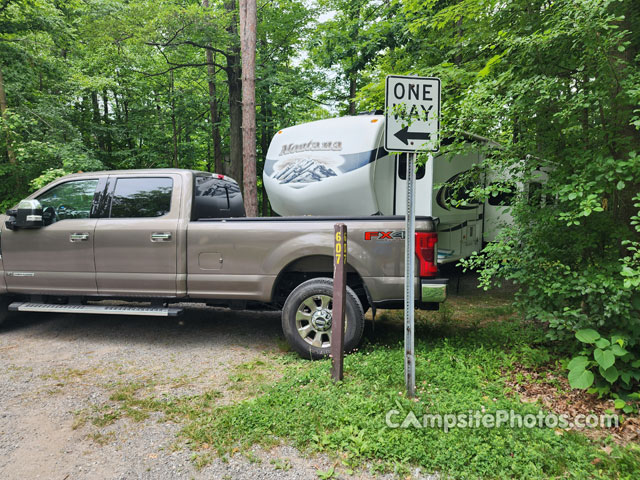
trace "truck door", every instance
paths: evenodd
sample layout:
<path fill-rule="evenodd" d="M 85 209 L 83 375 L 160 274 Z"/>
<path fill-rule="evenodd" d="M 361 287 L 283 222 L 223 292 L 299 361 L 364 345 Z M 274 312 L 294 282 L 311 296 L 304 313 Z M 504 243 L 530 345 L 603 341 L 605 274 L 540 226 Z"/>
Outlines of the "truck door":
<path fill-rule="evenodd" d="M 137 297 L 168 297 L 177 296 L 177 234 L 180 212 L 181 176 L 167 174 L 151 176 L 110 176 L 106 201 L 95 231 L 95 259 L 98 294 Z"/>
<path fill-rule="evenodd" d="M 39 294 L 84 295 L 97 294 L 93 253 L 94 243 L 94 232 L 97 220 L 94 214 L 94 201 L 100 180 L 98 177 L 67 181 L 54 185 L 37 197 L 43 208 L 43 217 L 47 219 L 45 226 L 35 229 L 21 229 L 13 231 L 2 225 L 2 253 L 7 287 L 9 292 Z M 107 181 L 105 176 L 101 182 Z"/>

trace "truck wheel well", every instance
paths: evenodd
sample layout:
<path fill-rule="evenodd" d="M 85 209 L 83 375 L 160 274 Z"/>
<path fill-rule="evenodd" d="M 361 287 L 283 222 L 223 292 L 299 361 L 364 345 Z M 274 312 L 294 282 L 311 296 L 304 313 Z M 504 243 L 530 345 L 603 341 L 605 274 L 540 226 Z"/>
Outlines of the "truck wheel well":
<path fill-rule="evenodd" d="M 316 255 L 301 258 L 292 262 L 283 269 L 277 277 L 273 287 L 272 296 L 273 303 L 281 307 L 289 295 L 297 286 L 306 281 L 315 278 L 324 277 L 333 278 L 333 258 L 329 256 Z M 353 289 L 362 304 L 364 310 L 367 311 L 369 307 L 368 294 L 364 283 L 361 277 L 358 273 L 352 266 L 347 265 L 347 285 Z"/>

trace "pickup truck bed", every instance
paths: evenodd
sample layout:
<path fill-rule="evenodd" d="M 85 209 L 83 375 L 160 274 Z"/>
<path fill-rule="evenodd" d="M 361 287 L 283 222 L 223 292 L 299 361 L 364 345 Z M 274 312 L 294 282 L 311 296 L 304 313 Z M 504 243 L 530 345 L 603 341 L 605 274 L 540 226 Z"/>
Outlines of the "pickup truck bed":
<path fill-rule="evenodd" d="M 238 185 L 226 176 L 174 169 L 82 173 L 59 179 L 31 196 L 0 221 L 0 321 L 8 303 L 17 299 L 32 305 L 71 304 L 77 312 L 90 301 L 104 298 L 149 300 L 154 307 L 177 302 L 195 301 L 240 308 L 270 307 L 292 312 L 288 321 L 283 313 L 283 326 L 293 346 L 301 353 L 316 358 L 329 353 L 330 333 L 318 315 L 330 318 L 331 304 L 324 293 L 333 268 L 333 224 L 346 223 L 348 230 L 348 284 L 350 288 L 351 322 L 356 329 L 345 343 L 352 348 L 360 339 L 361 312 L 371 307 L 402 308 L 404 275 L 404 217 L 295 217 L 245 218 Z M 416 231 L 425 247 L 417 250 L 418 264 L 415 280 L 420 295 L 417 307 L 434 308 L 446 298 L 446 280 L 438 279 L 435 263 L 435 222 L 430 217 L 417 218 Z M 307 297 L 298 299 L 295 294 L 301 286 Z M 297 302 L 296 307 L 287 309 L 287 302 Z"/>

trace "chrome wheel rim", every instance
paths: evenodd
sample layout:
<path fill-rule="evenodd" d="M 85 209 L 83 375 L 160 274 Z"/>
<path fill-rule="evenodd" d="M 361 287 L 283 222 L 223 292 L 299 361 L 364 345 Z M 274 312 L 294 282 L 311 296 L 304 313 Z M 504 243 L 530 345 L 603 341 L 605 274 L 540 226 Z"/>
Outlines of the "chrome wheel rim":
<path fill-rule="evenodd" d="M 319 348 L 329 348 L 331 344 L 332 308 L 332 297 L 327 295 L 317 294 L 308 297 L 301 302 L 296 312 L 296 329 L 303 340 L 310 345 Z"/>

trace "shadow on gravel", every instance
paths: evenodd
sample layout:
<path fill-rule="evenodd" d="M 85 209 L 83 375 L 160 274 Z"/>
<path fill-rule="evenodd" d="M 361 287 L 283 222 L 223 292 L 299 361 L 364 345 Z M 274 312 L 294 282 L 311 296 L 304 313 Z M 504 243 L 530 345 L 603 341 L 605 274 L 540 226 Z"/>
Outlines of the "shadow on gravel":
<path fill-rule="evenodd" d="M 235 311 L 196 304 L 186 308 L 184 314 L 178 317 L 157 317 L 61 314 L 16 313 L 11 315 L 0 329 L 4 333 L 21 331 L 31 337 L 75 340 L 80 338 L 96 342 L 113 343 L 136 343 L 148 345 L 161 344 L 165 346 L 218 344 L 262 347 L 266 344 L 276 345 L 282 336 L 279 312 Z"/>

